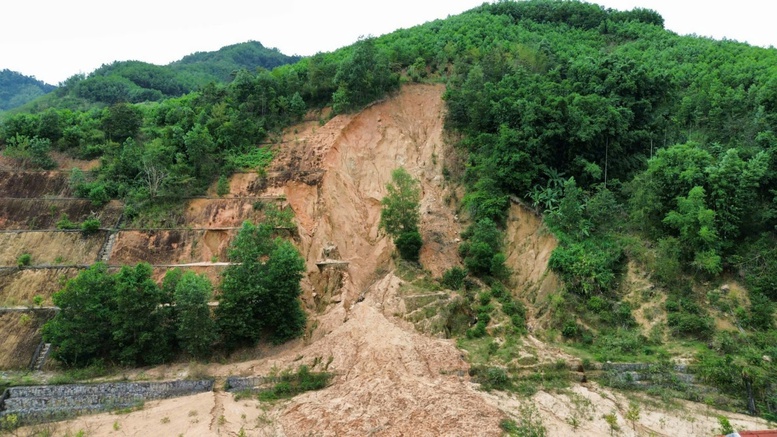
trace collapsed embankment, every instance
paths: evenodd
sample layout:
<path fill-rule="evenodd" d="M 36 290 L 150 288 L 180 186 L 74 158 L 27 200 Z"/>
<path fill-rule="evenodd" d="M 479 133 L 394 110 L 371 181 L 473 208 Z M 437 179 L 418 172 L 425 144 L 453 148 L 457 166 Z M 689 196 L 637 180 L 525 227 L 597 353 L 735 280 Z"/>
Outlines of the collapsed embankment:
<path fill-rule="evenodd" d="M 110 264 L 135 264 L 141 261 L 156 265 L 164 265 L 203 262 L 221 262 L 226 261 L 227 249 L 237 230 L 209 230 L 201 229 L 197 230 L 175 229 L 176 230 L 124 231 L 119 231 L 110 256 Z"/>

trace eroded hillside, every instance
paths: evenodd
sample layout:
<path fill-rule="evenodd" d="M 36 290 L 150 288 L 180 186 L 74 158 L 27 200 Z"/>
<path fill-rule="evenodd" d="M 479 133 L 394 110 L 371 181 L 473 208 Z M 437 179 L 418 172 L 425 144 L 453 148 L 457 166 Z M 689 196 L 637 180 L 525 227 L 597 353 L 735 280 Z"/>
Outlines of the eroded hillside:
<path fill-rule="evenodd" d="M 542 422 L 551 435 L 604 435 L 611 430 L 603 415 L 613 414 L 623 435 L 709 435 L 717 429 L 716 411 L 693 403 L 645 403 L 639 420 L 633 425 L 625 419 L 630 399 L 594 383 L 574 383 L 565 393 L 540 391 L 530 397 L 483 391 L 470 379 L 467 355 L 451 340 L 423 334 L 405 317 L 418 306 L 412 301 L 421 295 L 409 286 L 394 264 L 391 241 L 379 232 L 380 203 L 392 170 L 401 166 L 422 183 L 422 265 L 435 277 L 458 263 L 458 239 L 463 228 L 457 215 L 455 199 L 462 195 L 442 174 L 446 157 L 452 152 L 443 135 L 443 85 L 414 85 L 405 87 L 396 95 L 355 115 L 339 115 L 323 125 L 313 122 L 291 128 L 269 173 L 269 186 L 259 193 L 244 174 L 232 178 L 232 196 L 279 196 L 293 208 L 298 229 L 296 240 L 307 264 L 303 299 L 309 314 L 309 329 L 304 338 L 278 347 L 265 346 L 233 356 L 234 362 L 204 366 L 177 364 L 141 371 L 144 378 L 180 378 L 202 373 L 217 377 L 216 392 L 146 404 L 141 410 L 126 414 L 98 414 L 58 424 L 57 434 L 83 430 L 89 435 L 115 435 L 118 428 L 125 435 L 237 435 L 242 429 L 246 435 L 319 435 L 324 436 L 401 435 L 468 436 L 501 434 L 500 421 L 508 417 L 517 420 L 529 414 Z M 559 282 L 547 269 L 547 261 L 555 243 L 538 218 L 519 205 L 513 205 L 508 223 L 507 263 L 514 272 L 510 282 L 515 295 L 529 302 L 551 293 Z M 160 247 L 159 263 L 209 260 L 208 256 L 220 257 L 230 231 L 197 231 L 192 229 L 171 240 L 172 231 L 126 231 L 111 250 L 125 262 L 136 262 Z M 316 370 L 326 369 L 335 375 L 329 387 L 270 404 L 251 399 L 240 399 L 220 389 L 227 375 L 262 376 L 305 364 Z M 252 216 L 243 206 L 230 209 L 231 213 L 211 211 L 200 215 L 189 209 L 183 223 L 213 228 L 234 226 L 239 218 Z M 572 357 L 528 334 L 517 347 L 539 363 L 576 360 Z M 727 414 L 734 424 L 752 428 L 764 424 L 746 416 Z M 199 211 L 210 211 L 204 199 L 191 201 Z M 454 293 L 446 293 L 439 300 L 454 299 Z"/>

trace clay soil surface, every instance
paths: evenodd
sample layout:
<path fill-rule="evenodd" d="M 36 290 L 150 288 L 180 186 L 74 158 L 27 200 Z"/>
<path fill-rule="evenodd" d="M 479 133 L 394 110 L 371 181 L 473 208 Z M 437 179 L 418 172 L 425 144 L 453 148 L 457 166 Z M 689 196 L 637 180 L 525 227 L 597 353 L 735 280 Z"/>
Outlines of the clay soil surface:
<path fill-rule="evenodd" d="M 484 392 L 470 380 L 465 355 L 452 340 L 433 338 L 419 333 L 402 318 L 402 280 L 394 275 L 393 243 L 378 230 L 380 203 L 392 170 L 402 165 L 421 183 L 424 248 L 421 255 L 422 266 L 437 276 L 458 262 L 456 241 L 463 227 L 445 200 L 455 192 L 442 175 L 443 158 L 449 151 L 443 137 L 443 85 L 413 85 L 355 115 L 337 116 L 321 127 L 312 122 L 293 128 L 269 172 L 271 186 L 264 194 L 284 195 L 296 214 L 299 238 L 298 245 L 308 265 L 303 298 L 309 310 L 309 330 L 303 338 L 277 347 L 264 346 L 234 354 L 232 362 L 203 365 L 182 363 L 137 371 L 127 377 L 170 379 L 210 375 L 216 378 L 216 392 L 146 404 L 141 410 L 125 415 L 99 414 L 57 424 L 55 436 L 84 430 L 88 436 L 134 435 L 236 436 L 242 431 L 248 436 L 500 436 L 499 421 L 505 418 L 520 420 L 522 405 L 532 405 L 550 435 L 607 436 L 603 414 L 615 413 L 622 435 L 710 435 L 717 412 L 693 405 L 645 407 L 635 432 L 625 418 L 626 401 L 622 396 L 591 384 L 573 384 L 569 394 L 538 393 L 531 398 Z M 226 376 L 263 376 L 275 371 L 297 368 L 301 364 L 335 373 L 330 387 L 273 403 L 260 403 L 254 399 L 235 400 L 233 395 L 220 391 Z M 554 243 L 539 232 L 539 223 L 520 211 L 512 211 L 510 238 L 533 240 L 529 243 L 510 246 L 509 263 L 517 272 L 516 281 L 532 281 L 531 290 L 544 289 L 549 284 L 544 264 Z M 529 336 L 524 341 L 542 356 L 552 360 L 562 353 Z M 315 263 L 326 257 L 349 262 L 342 270 L 320 269 Z M 734 423 L 753 429 L 765 423 L 727 413 Z M 191 248 L 182 237 L 176 249 L 188 258 Z M 577 431 L 569 423 L 573 413 L 582 417 Z M 524 283 L 515 285 L 516 292 L 525 289 Z M 124 247 L 149 247 L 132 243 Z"/>
<path fill-rule="evenodd" d="M 238 230 L 184 230 L 124 231 L 119 232 L 110 257 L 110 264 L 135 264 L 142 261 L 157 265 L 162 264 L 177 264 L 199 262 L 226 261 L 227 247 Z"/>
<path fill-rule="evenodd" d="M 52 305 L 51 296 L 61 289 L 66 280 L 74 277 L 82 270 L 74 268 L 52 268 L 46 269 L 0 270 L 0 306 L 31 305 L 35 296 L 40 294 L 44 299 L 43 305 Z"/>
<path fill-rule="evenodd" d="M 86 237 L 79 232 L 26 232 L 12 233 L 0 233 L 0 266 L 16 266 L 18 257 L 23 254 L 27 253 L 31 255 L 31 266 L 60 265 L 82 265 L 94 263 L 105 239 L 105 232 L 100 232 Z"/>
<path fill-rule="evenodd" d="M 27 368 L 34 353 L 41 340 L 40 327 L 53 315 L 49 312 L 32 311 L 28 312 L 0 312 L 0 332 L 4 338 L 0 343 L 0 369 L 22 369 Z"/>
<path fill-rule="evenodd" d="M 94 207 L 89 200 L 81 199 L 60 199 L 0 198 L 0 230 L 26 230 L 55 229 L 57 223 L 64 214 L 71 221 L 77 224 L 92 216 L 99 219 L 103 227 L 113 227 L 121 214 L 122 206 L 119 202 L 113 201 L 100 208 Z"/>
<path fill-rule="evenodd" d="M 184 216 L 187 226 L 195 228 L 204 227 L 240 227 L 244 221 L 249 220 L 255 223 L 261 220 L 264 215 L 262 211 L 253 206 L 253 202 L 262 202 L 262 200 L 225 198 L 223 199 L 194 199 L 189 202 Z M 235 176 L 245 176 L 241 174 Z"/>
<path fill-rule="evenodd" d="M 46 197 L 68 197 L 72 196 L 68 183 L 68 174 L 63 172 L 55 171 L 20 171 L 0 170 L 0 197 L 27 198 Z"/>

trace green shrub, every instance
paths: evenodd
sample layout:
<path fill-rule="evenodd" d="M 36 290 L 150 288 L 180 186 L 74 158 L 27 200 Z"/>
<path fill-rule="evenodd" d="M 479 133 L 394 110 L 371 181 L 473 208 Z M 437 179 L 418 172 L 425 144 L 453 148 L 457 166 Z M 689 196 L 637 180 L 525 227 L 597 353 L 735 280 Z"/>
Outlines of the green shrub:
<path fill-rule="evenodd" d="M 482 276 L 486 276 L 503 277 L 507 270 L 504 265 L 505 257 L 500 251 L 503 243 L 503 236 L 494 221 L 488 218 L 483 218 L 468 228 L 462 235 L 466 241 L 459 246 L 459 254 L 463 258 L 464 264 L 473 275 Z"/>
<path fill-rule="evenodd" d="M 665 306 L 667 313 L 667 324 L 674 335 L 679 336 L 693 337 L 702 340 L 706 340 L 710 338 L 714 332 L 714 321 L 703 308 L 689 298 L 685 297 L 672 296 L 665 301 Z"/>
<path fill-rule="evenodd" d="M 232 151 L 227 157 L 227 160 L 234 168 L 239 169 L 262 170 L 266 168 L 272 160 L 273 156 L 273 152 L 267 147 L 258 147 L 253 149 L 249 152 L 240 154 Z"/>
<path fill-rule="evenodd" d="M 577 323 L 573 321 L 567 321 L 564 325 L 562 329 L 562 335 L 566 338 L 576 338 L 579 333 L 579 327 Z"/>
<path fill-rule="evenodd" d="M 328 372 L 311 372 L 307 366 L 303 365 L 295 372 L 286 371 L 276 378 L 273 387 L 259 392 L 258 398 L 262 401 L 271 401 L 285 398 L 289 398 L 301 393 L 308 391 L 320 390 L 326 387 L 331 379 L 332 374 Z"/>
<path fill-rule="evenodd" d="M 381 201 L 381 214 L 379 227 L 394 239 L 395 244 L 402 258 L 409 261 L 417 262 L 423 241 L 418 229 L 420 218 L 419 206 L 420 202 L 420 183 L 401 167 L 392 171 L 392 181 L 386 185 L 387 194 Z"/>
<path fill-rule="evenodd" d="M 647 338 L 642 335 L 638 332 L 632 329 L 618 329 L 600 334 L 593 340 L 593 348 L 596 352 L 597 358 L 602 361 L 618 361 L 631 360 L 640 355 L 650 355 L 654 354 L 653 348 L 649 346 Z"/>
<path fill-rule="evenodd" d="M 673 334 L 680 336 L 688 336 L 704 340 L 710 338 L 714 331 L 714 321 L 709 317 L 695 314 L 675 312 L 677 313 L 667 313 L 667 323 Z"/>
<path fill-rule="evenodd" d="M 611 306 L 610 302 L 605 299 L 601 296 L 595 295 L 597 296 L 592 296 L 587 300 L 586 305 L 587 309 L 595 314 L 599 314 L 610 310 Z"/>
<path fill-rule="evenodd" d="M 464 285 L 464 279 L 466 278 L 467 274 L 466 270 L 460 267 L 454 267 L 446 271 L 445 271 L 441 280 L 441 284 L 446 287 L 453 290 L 457 290 L 461 289 Z"/>
<path fill-rule="evenodd" d="M 99 207 L 107 203 L 111 199 L 106 189 L 105 185 L 101 184 L 93 184 L 89 189 L 87 197 L 91 202 L 94 207 Z"/>
<path fill-rule="evenodd" d="M 83 235 L 91 235 L 99 232 L 101 223 L 99 219 L 95 217 L 91 217 L 82 222 L 80 227 Z"/>
<path fill-rule="evenodd" d="M 78 224 L 71 221 L 65 213 L 62 214 L 56 224 L 57 229 L 63 230 L 78 229 Z"/>
<path fill-rule="evenodd" d="M 218 180 L 217 185 L 217 195 L 221 197 L 227 195 L 230 191 L 229 182 L 228 178 L 224 175 L 221 175 Z"/>
<path fill-rule="evenodd" d="M 17 258 L 17 263 L 18 267 L 29 266 L 31 262 L 31 254 L 27 253 L 24 253 Z"/>
<path fill-rule="evenodd" d="M 484 366 L 482 367 L 472 367 L 470 370 L 470 375 L 474 378 L 475 382 L 480 383 L 482 388 L 487 391 L 494 390 L 507 390 L 511 388 L 512 384 L 509 376 L 506 370 L 500 367 L 494 367 Z"/>
<path fill-rule="evenodd" d="M 49 139 L 36 137 L 30 138 L 18 134 L 14 136 L 6 139 L 5 149 L 3 154 L 20 162 L 22 167 L 29 167 L 47 170 L 52 169 L 57 167 L 57 163 L 48 155 L 51 148 Z"/>
<path fill-rule="evenodd" d="M 539 413 L 534 405 L 526 405 L 519 408 L 520 415 L 518 423 L 510 419 L 503 419 L 500 423 L 500 427 L 508 436 L 533 437 L 547 437 L 547 430 L 543 424 Z"/>
<path fill-rule="evenodd" d="M 549 267 L 560 275 L 570 291 L 585 296 L 608 291 L 615 287 L 619 275 L 622 270 L 625 258 L 622 249 L 617 243 L 610 241 L 589 240 L 575 243 L 563 243 L 556 248 L 551 255 L 549 262 Z"/>
<path fill-rule="evenodd" d="M 395 244 L 402 258 L 408 261 L 418 262 L 421 248 L 423 244 L 423 241 L 420 233 L 416 230 L 401 233 L 395 241 Z"/>
<path fill-rule="evenodd" d="M 720 415 L 718 417 L 718 421 L 720 428 L 719 430 L 720 434 L 724 435 L 733 434 L 735 431 L 733 427 L 727 417 Z"/>

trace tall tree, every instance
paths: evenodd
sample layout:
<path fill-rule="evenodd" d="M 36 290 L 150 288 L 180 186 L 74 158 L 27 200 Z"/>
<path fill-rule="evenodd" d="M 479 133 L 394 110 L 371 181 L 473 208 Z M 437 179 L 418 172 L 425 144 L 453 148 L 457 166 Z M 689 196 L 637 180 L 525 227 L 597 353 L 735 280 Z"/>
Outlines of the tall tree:
<path fill-rule="evenodd" d="M 54 346 L 54 358 L 69 366 L 84 366 L 107 356 L 113 342 L 111 326 L 112 314 L 115 309 L 112 293 L 115 286 L 114 277 L 107 272 L 107 265 L 98 262 L 67 282 L 64 288 L 52 296 L 53 303 L 61 309 L 53 319 L 46 323 L 43 328 L 43 339 Z"/>
<path fill-rule="evenodd" d="M 205 358 L 211 354 L 212 347 L 217 338 L 215 323 L 211 317 L 208 303 L 211 296 L 213 287 L 209 280 L 203 275 L 199 275 L 187 270 L 176 282 L 174 290 L 175 312 L 175 334 L 180 348 L 186 353 L 196 358 Z"/>
<path fill-rule="evenodd" d="M 113 291 L 115 306 L 111 319 L 112 331 L 115 350 L 112 355 L 120 362 L 126 364 L 155 364 L 163 362 L 171 355 L 171 347 L 169 333 L 170 322 L 167 309 L 164 304 L 162 291 L 151 278 L 152 268 L 148 263 L 139 263 L 135 267 L 125 266 L 115 275 L 115 287 Z"/>
<path fill-rule="evenodd" d="M 216 315 L 216 321 L 228 350 L 244 345 L 255 345 L 266 333 L 271 341 L 279 343 L 300 335 L 304 329 L 305 319 L 298 297 L 300 293 L 299 282 L 304 271 L 304 262 L 296 249 L 291 244 L 273 236 L 275 229 L 274 219 L 256 226 L 249 222 L 245 222 L 231 245 L 228 256 L 232 263 L 224 272 Z"/>
<path fill-rule="evenodd" d="M 381 201 L 382 207 L 379 227 L 393 238 L 402 258 L 412 261 L 417 261 L 420 249 L 423 243 L 418 229 L 420 218 L 419 208 L 420 198 L 420 190 L 419 183 L 404 168 L 400 167 L 392 172 L 392 180 L 386 187 L 388 193 Z"/>

